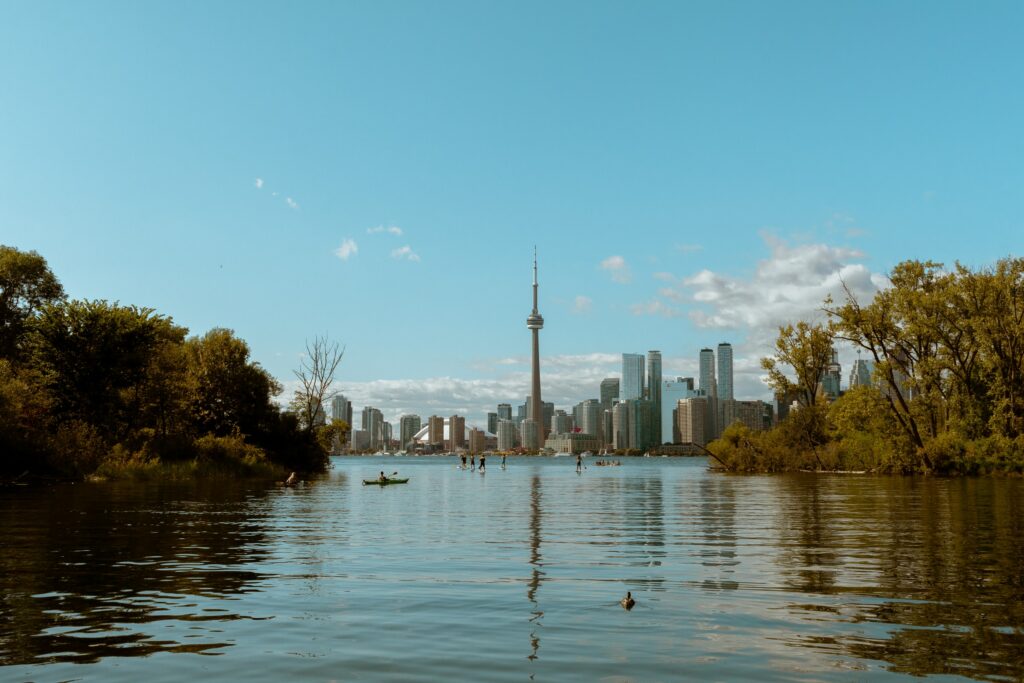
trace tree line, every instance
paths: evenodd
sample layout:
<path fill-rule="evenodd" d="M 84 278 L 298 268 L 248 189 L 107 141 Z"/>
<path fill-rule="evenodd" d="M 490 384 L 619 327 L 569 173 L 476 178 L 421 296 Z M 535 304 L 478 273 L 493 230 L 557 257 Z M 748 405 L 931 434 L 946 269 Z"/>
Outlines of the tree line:
<path fill-rule="evenodd" d="M 221 469 L 227 473 L 278 473 L 282 470 L 318 471 L 326 468 L 328 451 L 310 410 L 281 410 L 273 399 L 283 390 L 279 382 L 251 358 L 249 345 L 228 329 L 218 328 L 196 336 L 170 318 L 148 308 L 105 301 L 69 299 L 42 255 L 0 245 L 0 474 L 10 476 L 28 473 L 79 477 L 96 473 L 114 475 L 122 471 L 160 471 L 165 466 L 186 473 Z M 319 405 L 324 401 L 340 357 L 337 346 L 323 343 L 322 354 L 334 353 L 329 376 L 319 375 L 315 387 L 304 382 L 292 404 Z M 310 389 L 320 392 L 318 396 L 307 396 Z"/>
<path fill-rule="evenodd" d="M 841 300 L 826 299 L 822 308 L 828 319 L 817 324 L 804 321 L 780 328 L 773 355 L 762 360 L 769 385 L 785 400 L 795 399 L 797 408 L 771 432 L 756 435 L 734 424 L 710 447 L 726 469 L 764 471 L 795 469 L 851 469 L 909 473 L 1024 473 L 1024 259 L 1007 257 L 990 267 L 973 269 L 958 263 L 951 269 L 930 261 L 904 261 L 890 272 L 887 285 L 869 301 L 861 301 L 847 288 Z M 872 385 L 853 388 L 829 404 L 819 385 L 836 341 L 854 345 L 874 363 Z"/>

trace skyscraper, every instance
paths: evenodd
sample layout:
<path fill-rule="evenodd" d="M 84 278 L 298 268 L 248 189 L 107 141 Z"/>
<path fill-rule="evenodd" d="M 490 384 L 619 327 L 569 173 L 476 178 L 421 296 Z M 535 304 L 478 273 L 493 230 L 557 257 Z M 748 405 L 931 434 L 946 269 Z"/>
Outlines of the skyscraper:
<path fill-rule="evenodd" d="M 647 383 L 648 399 L 652 404 L 653 408 L 650 443 L 654 445 L 662 443 L 662 402 L 661 398 L 662 386 L 662 358 L 659 350 L 649 350 L 647 358 L 648 379 Z"/>
<path fill-rule="evenodd" d="M 644 356 L 639 354 L 622 353 L 622 379 L 620 387 L 620 400 L 626 400 L 643 398 L 644 388 Z"/>
<path fill-rule="evenodd" d="M 700 350 L 699 359 L 699 366 L 698 389 L 703 392 L 705 396 L 710 396 L 714 393 L 713 388 L 716 382 L 715 378 L 714 355 L 714 351 L 710 348 L 704 348 Z"/>
<path fill-rule="evenodd" d="M 538 310 L 538 289 L 536 247 L 533 268 L 533 309 L 527 320 L 527 326 L 532 332 L 532 368 L 531 399 L 532 403 L 530 413 L 532 419 L 536 420 L 536 427 L 532 430 L 524 430 L 524 447 L 533 450 L 539 450 L 546 437 L 543 425 L 543 405 L 541 395 L 540 366 L 539 357 L 539 330 L 543 328 L 544 321 Z M 530 440 L 526 440 L 528 435 Z"/>
<path fill-rule="evenodd" d="M 731 344 L 727 342 L 718 344 L 717 353 L 717 392 L 719 401 L 733 400 L 734 396 L 733 373 L 733 352 Z"/>
<path fill-rule="evenodd" d="M 707 436 L 705 430 L 707 423 L 708 398 L 703 396 L 678 400 L 677 415 L 678 428 L 681 443 L 692 443 L 701 446 L 705 446 L 707 442 Z"/>
<path fill-rule="evenodd" d="M 664 380 L 661 384 L 661 397 L 662 401 L 661 418 L 661 442 L 675 443 L 676 439 L 677 420 L 672 417 L 678 406 L 678 400 L 689 398 L 697 395 L 693 388 L 693 379 L 678 377 L 674 380 Z"/>
<path fill-rule="evenodd" d="M 332 398 L 331 405 L 332 420 L 344 420 L 351 428 L 355 428 L 352 422 L 352 406 L 350 401 L 342 394 L 338 394 Z"/>
<path fill-rule="evenodd" d="M 871 367 L 868 361 L 860 358 L 860 350 L 858 350 L 858 357 L 854 362 L 849 379 L 849 388 L 861 386 L 869 386 L 871 383 Z"/>
<path fill-rule="evenodd" d="M 487 412 L 487 431 L 491 434 L 496 435 L 497 431 L 498 417 L 498 413 L 494 412 Z"/>
<path fill-rule="evenodd" d="M 619 378 L 604 378 L 600 384 L 600 402 L 605 410 L 610 410 L 615 400 L 619 398 L 620 390 L 620 382 Z"/>
<path fill-rule="evenodd" d="M 419 415 L 412 414 L 400 416 L 400 448 L 407 448 L 417 432 L 422 428 L 421 419 Z"/>
<path fill-rule="evenodd" d="M 505 403 L 497 404 L 497 414 L 499 420 L 512 420 L 512 409 L 510 404 Z"/>

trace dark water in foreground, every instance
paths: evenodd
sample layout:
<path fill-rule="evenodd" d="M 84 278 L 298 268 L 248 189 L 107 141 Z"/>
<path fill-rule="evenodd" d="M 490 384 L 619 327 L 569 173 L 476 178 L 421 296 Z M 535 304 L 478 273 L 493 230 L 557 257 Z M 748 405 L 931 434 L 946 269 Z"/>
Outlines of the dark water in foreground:
<path fill-rule="evenodd" d="M 517 459 L 503 472 L 494 461 L 486 475 L 458 470 L 448 458 L 336 459 L 332 473 L 298 490 L 242 484 L 94 484 L 0 491 L 0 681 L 179 681 L 188 679 L 265 681 L 450 680 L 496 681 L 849 680 L 916 675 L 1004 680 L 1024 679 L 1024 480 L 937 480 L 843 476 L 729 476 L 707 473 L 704 460 L 638 459 L 576 475 L 570 459 Z M 412 477 L 408 485 L 379 488 L 360 484 L 383 468 Z M 631 613 L 616 604 L 628 589 L 639 603 Z"/>

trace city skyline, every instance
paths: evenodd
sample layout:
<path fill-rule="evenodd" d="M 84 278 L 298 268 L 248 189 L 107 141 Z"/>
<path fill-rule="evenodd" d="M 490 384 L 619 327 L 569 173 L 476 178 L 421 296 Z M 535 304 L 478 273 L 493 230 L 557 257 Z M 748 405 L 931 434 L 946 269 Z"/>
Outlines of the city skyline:
<path fill-rule="evenodd" d="M 981 267 L 1017 250 L 1024 214 L 1024 163 L 1011 142 L 1020 138 L 1024 93 L 1013 87 L 1024 67 L 1015 29 L 1024 22 L 1021 3 L 991 3 L 982 11 L 960 4 L 740 4 L 726 7 L 654 2 L 635 7 L 575 4 L 490 6 L 485 13 L 455 3 L 389 6 L 310 2 L 292 10 L 241 11 L 234 5 L 189 6 L 157 1 L 125 9 L 72 3 L 23 3 L 7 7 L 0 37 L 11 59 L 0 60 L 0 150 L 0 242 L 44 256 L 70 296 L 151 307 L 198 335 L 225 326 L 249 343 L 254 358 L 284 385 L 287 404 L 306 339 L 325 334 L 346 347 L 336 386 L 358 409 L 374 405 L 393 423 L 402 412 L 473 415 L 479 424 L 498 402 L 520 403 L 530 391 L 530 359 L 522 329 L 523 265 L 536 243 L 544 261 L 543 395 L 561 408 L 593 396 L 601 379 L 619 374 L 622 353 L 661 349 L 664 377 L 698 376 L 697 351 L 732 341 L 735 396 L 768 399 L 758 359 L 770 353 L 775 326 L 819 315 L 823 298 L 847 286 L 868 299 L 895 263 L 912 258 Z M 844 375 L 855 360 L 849 348 L 838 348 Z"/>

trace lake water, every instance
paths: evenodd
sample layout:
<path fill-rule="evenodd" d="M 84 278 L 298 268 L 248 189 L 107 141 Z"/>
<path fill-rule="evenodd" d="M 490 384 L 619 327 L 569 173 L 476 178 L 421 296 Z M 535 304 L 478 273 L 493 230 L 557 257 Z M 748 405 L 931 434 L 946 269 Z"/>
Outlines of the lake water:
<path fill-rule="evenodd" d="M 459 470 L 452 458 L 335 458 L 334 470 L 296 490 L 248 483 L 159 484 L 111 483 L 0 490 L 0 681 L 180 681 L 189 679 L 262 681 L 591 681 L 762 680 L 849 681 L 929 675 L 939 679 L 1022 680 L 1024 672 L 1024 480 L 887 478 L 848 475 L 736 476 L 709 473 L 703 459 L 622 459 L 622 467 L 589 467 L 578 476 L 571 458 L 515 458 L 504 471 L 491 459 L 486 474 Z M 383 487 L 361 485 L 382 470 L 410 477 L 409 484 Z M 628 590 L 638 602 L 629 613 L 617 604 Z"/>

